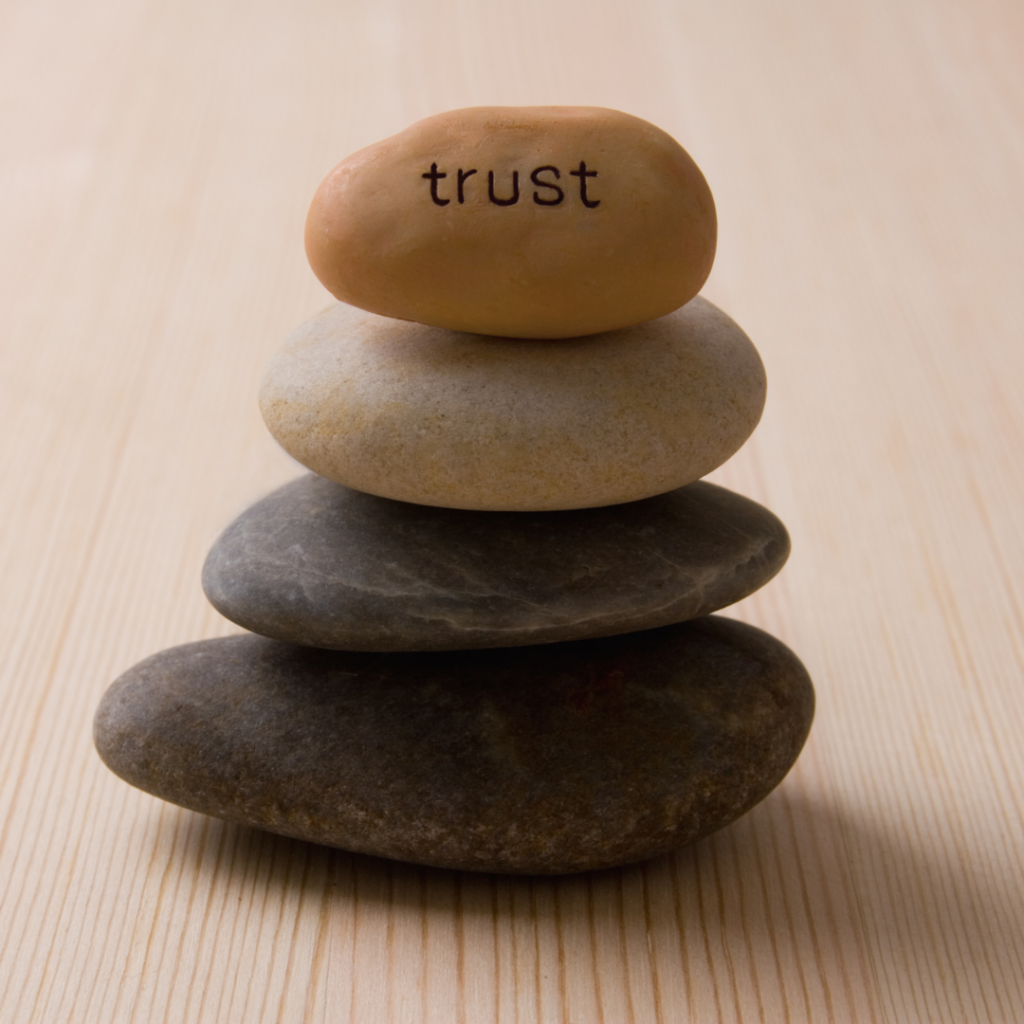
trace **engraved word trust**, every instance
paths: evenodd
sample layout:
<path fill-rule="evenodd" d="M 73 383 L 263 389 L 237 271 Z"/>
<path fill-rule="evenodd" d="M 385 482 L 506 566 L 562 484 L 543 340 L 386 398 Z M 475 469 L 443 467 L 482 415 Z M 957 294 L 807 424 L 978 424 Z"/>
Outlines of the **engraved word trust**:
<path fill-rule="evenodd" d="M 566 199 L 565 191 L 557 182 L 563 179 L 560 170 L 551 164 L 535 168 L 530 175 L 530 182 L 544 193 L 535 190 L 532 195 L 534 204 L 542 206 L 558 206 Z M 519 171 L 513 169 L 511 177 L 511 194 L 496 195 L 494 170 L 487 171 L 487 189 L 489 202 L 498 206 L 513 206 L 520 201 Z M 588 179 L 598 177 L 598 171 L 588 170 L 585 162 L 581 161 L 577 169 L 569 171 L 569 175 L 579 179 L 579 199 L 585 207 L 592 209 L 600 205 L 601 199 L 591 199 L 588 193 Z M 447 206 L 452 200 L 451 196 L 443 197 L 439 194 L 439 182 L 449 176 L 446 172 L 438 170 L 437 162 L 433 162 L 428 172 L 422 174 L 422 178 L 430 180 L 430 198 L 437 206 Z M 449 182 L 447 187 L 454 183 L 457 202 L 462 205 L 465 201 L 468 179 L 478 173 L 477 169 L 464 170 L 459 168 L 454 182 Z"/>

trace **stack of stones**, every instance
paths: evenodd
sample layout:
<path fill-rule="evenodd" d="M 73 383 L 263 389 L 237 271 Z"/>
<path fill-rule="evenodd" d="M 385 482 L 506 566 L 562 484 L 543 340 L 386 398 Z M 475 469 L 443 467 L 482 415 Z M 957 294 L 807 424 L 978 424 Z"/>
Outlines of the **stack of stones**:
<path fill-rule="evenodd" d="M 185 645 L 154 655 L 122 676 L 104 696 L 94 723 L 97 749 L 116 774 L 150 793 L 203 813 L 320 843 L 429 865 L 496 872 L 555 873 L 607 867 L 653 856 L 720 829 L 762 799 L 785 776 L 805 741 L 813 711 L 812 684 L 797 658 L 780 642 L 751 626 L 708 614 L 748 595 L 772 578 L 789 554 L 787 531 L 768 510 L 701 478 L 739 449 L 759 421 L 766 391 L 763 366 L 751 342 L 729 317 L 697 294 L 711 268 L 716 240 L 715 206 L 700 170 L 673 139 L 645 121 L 602 108 L 473 108 L 430 118 L 345 160 L 322 183 L 309 214 L 306 242 L 312 267 L 340 302 L 297 329 L 271 363 L 260 392 L 264 419 L 281 446 L 312 471 L 249 508 L 218 538 L 204 566 L 203 589 L 220 612 L 252 633 Z"/>

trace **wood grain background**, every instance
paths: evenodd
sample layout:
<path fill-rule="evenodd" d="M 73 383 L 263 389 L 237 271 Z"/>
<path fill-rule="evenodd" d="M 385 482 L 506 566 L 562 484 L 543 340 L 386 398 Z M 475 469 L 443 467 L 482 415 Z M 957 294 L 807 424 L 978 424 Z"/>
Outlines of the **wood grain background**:
<path fill-rule="evenodd" d="M 1024 718 L 1022 598 L 1024 557 L 1024 6 L 1014 0 L 565 1 L 381 0 L 4 0 L 0 5 L 0 694 L 0 1020 L 14 1022 L 677 1022 L 1024 1021 Z M 301 225 L 315 185 L 341 157 L 434 111 L 485 103 L 578 103 L 617 106 L 675 134 L 703 168 L 719 203 L 720 253 L 705 294 L 734 315 L 760 348 L 769 372 L 769 408 L 754 438 L 714 478 L 767 504 L 791 527 L 795 553 L 779 579 L 731 612 L 774 632 L 802 656 L 818 686 L 819 714 L 804 756 L 781 787 L 741 822 L 678 855 L 619 870 L 566 879 L 510 879 L 421 869 L 319 848 L 208 820 L 133 791 L 103 768 L 90 744 L 91 713 L 107 684 L 138 659 L 172 644 L 234 631 L 204 602 L 198 572 L 213 538 L 246 504 L 299 472 L 263 430 L 254 399 L 263 365 L 287 332 L 329 300 L 304 262 Z"/>

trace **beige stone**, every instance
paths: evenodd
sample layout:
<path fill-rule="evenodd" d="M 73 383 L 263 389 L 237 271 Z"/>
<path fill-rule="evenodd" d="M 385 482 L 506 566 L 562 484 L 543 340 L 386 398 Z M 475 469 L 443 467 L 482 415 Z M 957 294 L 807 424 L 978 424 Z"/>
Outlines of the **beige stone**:
<path fill-rule="evenodd" d="M 454 111 L 428 118 L 347 158 L 328 175 L 315 195 L 306 224 L 306 250 L 313 270 L 338 299 L 376 313 L 464 331 L 514 337 L 553 338 L 579 336 L 636 324 L 674 311 L 697 294 L 710 272 L 715 252 L 717 223 L 712 195 L 698 167 L 673 138 L 650 123 L 618 111 L 593 107 L 482 107 Z"/>
<path fill-rule="evenodd" d="M 727 315 L 699 296 L 676 312 L 653 321 L 607 333 L 555 342 L 480 336 L 386 318 L 339 303 L 297 329 L 270 362 L 261 388 L 260 405 L 269 430 L 287 451 L 314 472 L 360 491 L 419 504 L 481 510 L 555 510 L 616 504 L 662 493 L 696 480 L 721 464 L 741 446 L 761 418 L 766 386 L 763 366 L 751 341 Z"/>

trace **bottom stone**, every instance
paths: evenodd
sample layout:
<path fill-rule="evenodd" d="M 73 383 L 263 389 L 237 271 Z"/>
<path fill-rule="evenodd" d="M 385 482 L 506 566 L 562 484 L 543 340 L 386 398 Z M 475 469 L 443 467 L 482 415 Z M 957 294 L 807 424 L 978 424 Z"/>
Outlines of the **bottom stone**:
<path fill-rule="evenodd" d="M 813 716 L 814 692 L 806 670 L 790 650 L 766 633 L 736 621 L 709 617 L 654 630 L 600 639 L 531 647 L 438 653 L 370 654 L 299 648 L 251 635 L 198 642 L 164 651 L 134 666 L 109 688 L 95 715 L 95 744 L 106 765 L 128 782 L 154 795 L 205 814 L 344 849 L 446 868 L 515 873 L 565 873 L 608 867 L 651 857 L 720 829 L 765 797 L 784 777 L 804 743 Z"/>

